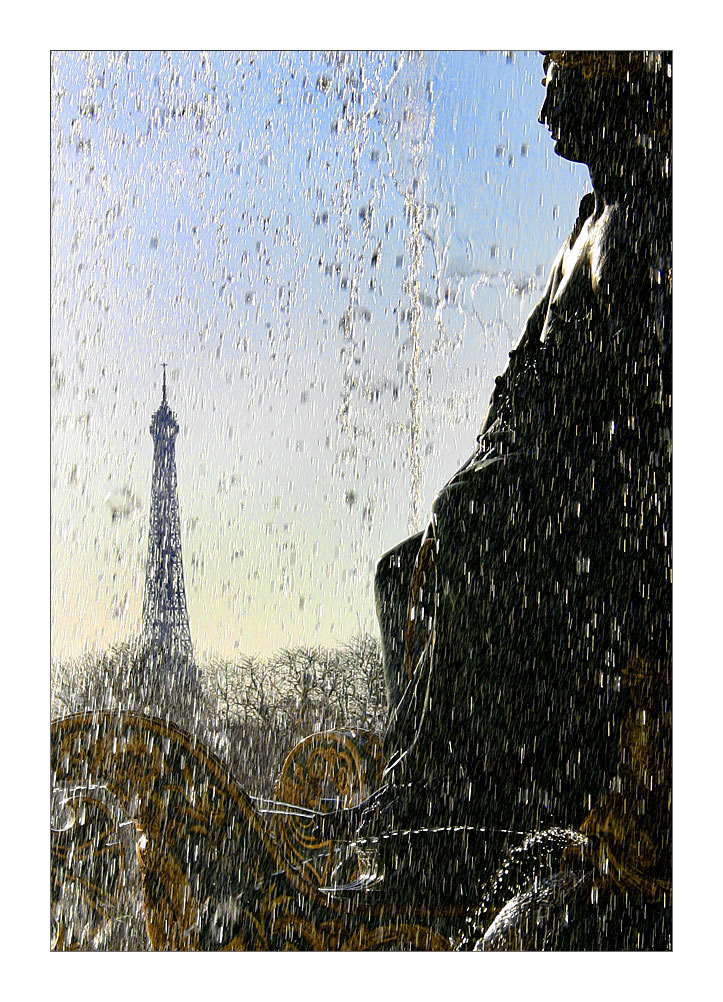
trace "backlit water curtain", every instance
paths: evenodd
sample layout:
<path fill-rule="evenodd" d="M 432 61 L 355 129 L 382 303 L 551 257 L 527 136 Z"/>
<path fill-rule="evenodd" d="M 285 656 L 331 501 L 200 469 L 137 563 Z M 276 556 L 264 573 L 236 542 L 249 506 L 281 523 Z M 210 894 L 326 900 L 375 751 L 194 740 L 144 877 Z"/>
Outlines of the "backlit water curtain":
<path fill-rule="evenodd" d="M 59 948 L 255 949 L 658 949 L 670 947 L 669 801 L 670 739 L 670 60 L 652 54 L 479 52 L 56 53 L 52 56 L 52 351 L 53 937 Z"/>

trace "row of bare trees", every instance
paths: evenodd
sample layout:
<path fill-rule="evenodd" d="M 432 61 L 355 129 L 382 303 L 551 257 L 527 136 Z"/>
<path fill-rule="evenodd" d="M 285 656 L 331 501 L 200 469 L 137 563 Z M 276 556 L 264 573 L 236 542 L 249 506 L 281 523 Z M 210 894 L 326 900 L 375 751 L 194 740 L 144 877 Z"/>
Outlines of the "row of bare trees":
<path fill-rule="evenodd" d="M 119 645 L 103 653 L 51 665 L 51 712 L 53 717 L 87 709 L 108 708 L 133 709 L 164 716 L 197 735 L 225 759 L 250 792 L 269 797 L 285 754 L 305 735 L 328 728 L 383 730 L 387 713 L 380 645 L 371 635 L 361 635 L 334 649 L 317 646 L 282 649 L 267 659 L 244 655 L 235 660 L 217 658 L 189 673 L 188 666 L 166 665 L 150 652 L 132 644 Z M 175 679 L 176 691 L 168 691 L 168 678 Z"/>
<path fill-rule="evenodd" d="M 267 660 L 256 657 L 244 657 L 235 662 L 215 660 L 205 669 L 203 683 L 209 697 L 227 721 L 243 723 L 256 720 L 288 730 L 297 730 L 300 736 L 314 730 L 330 727 L 360 727 L 377 730 L 383 727 L 386 711 L 382 665 L 378 642 L 365 634 L 338 648 L 308 647 L 281 650 Z"/>
<path fill-rule="evenodd" d="M 285 756 L 300 739 L 318 730 L 363 728 L 381 732 L 387 717 L 381 653 L 377 640 L 364 634 L 335 649 L 308 647 L 281 650 L 267 659 L 247 655 L 234 660 L 216 659 L 203 666 L 186 665 L 134 644 L 121 644 L 103 653 L 51 665 L 51 712 L 53 717 L 91 709 L 129 709 L 164 717 L 196 735 L 225 761 L 250 795 L 270 799 Z M 132 828 L 120 825 L 118 833 L 126 849 L 126 867 L 114 914 L 96 939 L 84 948 L 107 950 L 142 950 L 148 948 Z M 67 925 L 82 925 L 82 911 L 70 886 L 68 903 L 59 903 L 57 913 Z"/>

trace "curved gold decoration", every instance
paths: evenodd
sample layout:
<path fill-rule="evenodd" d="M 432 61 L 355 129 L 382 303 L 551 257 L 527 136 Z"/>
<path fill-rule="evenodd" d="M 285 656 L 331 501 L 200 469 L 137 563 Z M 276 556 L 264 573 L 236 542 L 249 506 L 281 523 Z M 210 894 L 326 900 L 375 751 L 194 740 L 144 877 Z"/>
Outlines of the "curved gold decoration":
<path fill-rule="evenodd" d="M 54 900 L 58 900 L 66 886 L 74 892 L 87 911 L 89 920 L 79 932 L 69 928 L 60 914 L 54 915 L 53 948 L 57 950 L 81 949 L 83 944 L 97 935 L 112 916 L 114 899 L 119 889 L 125 869 L 125 858 L 123 846 L 118 838 L 118 821 L 107 804 L 84 791 L 75 791 L 61 806 L 70 822 L 61 828 L 51 828 L 51 886 Z"/>
<path fill-rule="evenodd" d="M 309 950 L 450 949 L 447 937 L 429 925 L 430 913 L 418 916 L 361 896 L 337 900 L 321 892 L 310 868 L 287 856 L 273 829 L 265 824 L 226 766 L 192 737 L 161 719 L 125 712 L 100 711 L 74 715 L 53 722 L 51 729 L 51 757 L 55 789 L 89 788 L 102 783 L 136 825 L 139 834 L 138 851 L 147 928 L 151 946 L 158 950 Z M 314 798 L 322 771 L 343 795 L 352 798 L 378 779 L 378 740 L 362 731 L 343 735 L 316 735 L 304 742 L 287 758 L 284 789 Z M 58 881 L 62 882 L 67 861 L 59 852 L 55 859 Z M 56 946 L 63 947 L 63 929 L 56 938 Z"/>
<path fill-rule="evenodd" d="M 599 886 L 618 891 L 639 893 L 652 902 L 671 899 L 672 883 L 661 848 L 654 832 L 648 831 L 636 813 L 620 794 L 612 793 L 601 799 L 580 827 L 581 834 L 595 836 L 599 845 L 595 882 Z"/>
<path fill-rule="evenodd" d="M 381 784 L 384 762 L 381 740 L 371 732 L 362 730 L 344 731 L 332 730 L 311 735 L 295 746 L 285 760 L 274 788 L 275 799 L 287 805 L 295 805 L 324 813 L 332 809 L 353 807 L 365 799 Z M 316 821 L 289 813 L 274 815 L 274 832 L 287 856 L 298 866 L 305 877 L 319 886 L 329 886 L 337 870 L 336 883 L 349 883 L 360 875 L 356 854 L 330 840 L 320 839 L 314 832 Z"/>
<path fill-rule="evenodd" d="M 669 707 L 670 678 L 668 663 L 648 661 L 637 655 L 629 660 L 622 672 L 622 689 L 628 700 L 628 710 L 620 725 L 619 749 L 622 789 L 603 794 L 580 826 L 580 833 L 593 837 L 598 845 L 595 884 L 608 890 L 639 893 L 652 902 L 670 899 L 672 891 L 672 861 L 669 841 L 660 834 L 670 830 L 672 719 Z"/>

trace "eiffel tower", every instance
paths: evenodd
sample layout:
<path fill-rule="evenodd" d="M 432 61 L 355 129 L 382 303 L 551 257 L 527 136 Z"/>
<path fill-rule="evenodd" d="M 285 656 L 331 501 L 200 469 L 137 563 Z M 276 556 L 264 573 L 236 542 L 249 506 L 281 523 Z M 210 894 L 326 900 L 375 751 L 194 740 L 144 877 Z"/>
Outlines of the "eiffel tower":
<path fill-rule="evenodd" d="M 163 363 L 162 403 L 151 419 L 150 430 L 154 443 L 154 458 L 147 559 L 142 618 L 142 645 L 148 650 L 161 656 L 166 665 L 176 664 L 180 668 L 192 668 L 193 654 L 186 602 L 183 572 L 175 458 L 175 441 L 179 426 L 167 402 L 165 363 Z"/>

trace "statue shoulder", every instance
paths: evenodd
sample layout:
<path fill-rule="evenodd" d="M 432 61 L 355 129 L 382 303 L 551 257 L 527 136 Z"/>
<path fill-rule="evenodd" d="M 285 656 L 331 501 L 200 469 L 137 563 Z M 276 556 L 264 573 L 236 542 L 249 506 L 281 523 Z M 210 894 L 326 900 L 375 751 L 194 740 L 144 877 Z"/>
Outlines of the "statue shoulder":
<path fill-rule="evenodd" d="M 570 253 L 575 246 L 584 228 L 594 213 L 595 205 L 595 195 L 590 192 L 584 195 L 580 203 L 577 217 L 569 236 L 559 250 L 553 262 L 543 295 L 534 308 L 528 319 L 520 345 L 524 342 L 532 340 L 538 341 L 543 330 L 550 302 L 554 299 L 564 272 L 564 267 Z"/>

